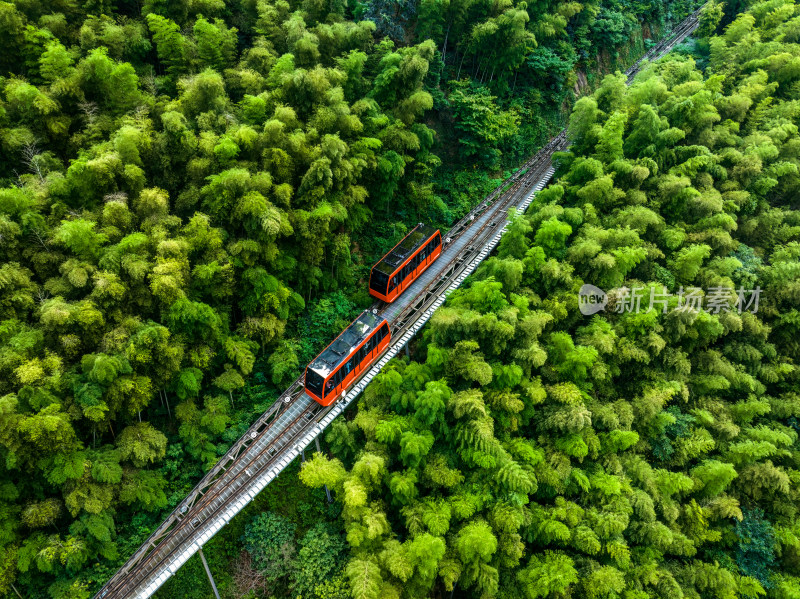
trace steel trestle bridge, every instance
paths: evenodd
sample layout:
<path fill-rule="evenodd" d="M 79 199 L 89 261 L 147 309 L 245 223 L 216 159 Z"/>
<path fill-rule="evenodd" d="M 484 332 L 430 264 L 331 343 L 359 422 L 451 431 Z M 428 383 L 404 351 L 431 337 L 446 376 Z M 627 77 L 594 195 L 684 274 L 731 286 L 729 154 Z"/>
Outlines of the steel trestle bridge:
<path fill-rule="evenodd" d="M 100 590 L 95 599 L 148 598 L 195 553 L 240 511 L 338 417 L 373 378 L 419 331 L 452 290 L 456 289 L 496 247 L 508 224 L 507 215 L 511 207 L 524 212 L 537 192 L 544 188 L 555 172 L 551 159 L 554 152 L 566 149 L 568 145 L 566 129 L 559 134 L 456 224 L 444 236 L 442 255 L 392 304 L 376 303 L 372 308 L 389 321 L 392 331 L 392 342 L 381 357 L 331 406 L 323 407 L 305 395 L 301 377 L 294 381 L 273 404 L 226 453 L 146 541 Z M 626 72 L 629 84 L 645 61 L 663 57 L 697 28 L 700 8 L 676 28 L 670 38 L 657 44 Z"/>

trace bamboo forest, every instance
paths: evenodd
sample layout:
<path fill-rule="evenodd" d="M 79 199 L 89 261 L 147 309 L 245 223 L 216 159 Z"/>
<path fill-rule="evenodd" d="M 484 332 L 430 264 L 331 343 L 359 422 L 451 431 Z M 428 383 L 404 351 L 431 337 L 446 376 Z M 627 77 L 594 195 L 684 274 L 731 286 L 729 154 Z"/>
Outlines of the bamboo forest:
<path fill-rule="evenodd" d="M 800 599 L 800 4 L 794 0 L 0 0 L 0 597 L 4 599 Z M 350 346 L 358 391 L 343 382 L 331 406 L 343 411 L 317 427 L 309 441 L 279 450 L 294 454 L 259 470 L 229 452 L 272 436 L 262 414 L 291 414 L 292 404 L 324 415 L 323 378 L 337 366 L 323 360 L 356 328 L 375 321 L 376 341 Z M 469 231 L 491 231 L 498 241 L 448 290 L 422 295 L 426 280 L 399 287 L 399 301 L 374 294 L 376 271 L 422 231 L 441 231 L 408 268 L 467 268 L 453 256 L 470 250 Z M 223 518 L 221 485 L 193 491 L 205 476 L 240 476 L 264 483 Z M 524 193 L 526 209 L 502 208 L 502 219 L 484 225 L 479 208 Z M 393 302 L 427 313 L 414 330 L 387 315 Z M 551 170 L 538 191 L 531 158 L 549 146 Z M 690 32 L 654 58 L 647 54 L 693 18 Z M 314 396 L 312 365 L 325 364 Z M 476 223 L 456 239 L 457 222 Z M 326 393 L 343 379 L 324 379 Z M 547 146 L 563 130 L 564 144 Z"/>

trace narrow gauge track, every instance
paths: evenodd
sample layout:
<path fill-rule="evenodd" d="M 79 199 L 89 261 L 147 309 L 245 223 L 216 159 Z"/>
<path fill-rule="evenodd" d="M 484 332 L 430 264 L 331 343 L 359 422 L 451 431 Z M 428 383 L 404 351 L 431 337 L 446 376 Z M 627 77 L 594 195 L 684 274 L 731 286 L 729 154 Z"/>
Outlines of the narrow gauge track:
<path fill-rule="evenodd" d="M 526 208 L 534 192 L 545 185 L 555 171 L 550 164 L 553 153 L 568 148 L 566 129 L 559 134 L 448 231 L 444 239 L 442 256 L 427 269 L 402 297 L 389 306 L 377 301 L 372 307 L 389 321 L 393 338 L 389 349 L 339 400 L 329 407 L 322 407 L 303 393 L 302 376 L 291 384 L 275 403 L 257 419 L 158 528 L 96 595 L 94 599 L 119 599 L 131 597 L 149 597 L 194 553 L 238 512 L 347 406 L 366 384 L 400 349 L 444 300 L 446 294 L 458 285 L 496 245 L 506 225 L 506 214 L 511 207 Z M 700 12 L 699 8 L 677 27 L 670 38 L 657 44 L 625 73 L 629 84 L 642 67 L 642 61 L 661 57 L 670 51 L 696 29 Z"/>
<path fill-rule="evenodd" d="M 321 417 L 329 411 L 303 395 L 302 377 L 296 380 L 273 405 L 230 450 L 129 561 L 131 565 L 127 574 L 109 582 L 97 597 L 129 597 L 162 564 L 171 560 L 182 548 L 203 536 L 202 524 L 220 514 L 226 506 L 245 498 L 253 479 L 274 467 L 283 449 L 316 425 Z M 497 225 L 504 222 L 507 211 L 518 204 L 530 187 L 543 179 L 550 168 L 550 158 L 553 152 L 566 147 L 566 134 L 562 132 L 521 169 L 517 178 L 502 194 L 494 194 L 485 200 L 454 226 L 444 243 L 443 256 L 428 269 L 436 275 L 396 317 L 388 318 L 395 338 L 400 338 L 416 320 L 415 316 L 429 307 L 477 255 L 484 246 L 487 237 L 497 233 Z M 287 415 L 288 422 L 274 439 L 261 436 L 281 415 Z M 456 252 L 449 251 L 477 219 L 482 224 L 469 235 L 468 244 Z M 377 302 L 372 307 L 383 315 L 394 307 Z"/>

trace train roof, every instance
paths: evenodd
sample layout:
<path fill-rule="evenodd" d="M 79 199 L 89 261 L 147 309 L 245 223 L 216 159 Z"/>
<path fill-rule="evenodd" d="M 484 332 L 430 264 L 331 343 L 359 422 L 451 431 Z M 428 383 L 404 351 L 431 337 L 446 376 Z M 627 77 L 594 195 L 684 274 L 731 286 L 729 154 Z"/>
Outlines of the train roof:
<path fill-rule="evenodd" d="M 436 233 L 437 229 L 427 225 L 420 224 L 416 227 L 373 268 L 387 275 L 394 273 L 401 264 L 429 239 Z"/>
<path fill-rule="evenodd" d="M 351 352 L 376 329 L 383 323 L 384 319 L 369 311 L 365 311 L 354 321 L 318 356 L 309 364 L 310 368 L 325 378 L 347 359 Z"/>

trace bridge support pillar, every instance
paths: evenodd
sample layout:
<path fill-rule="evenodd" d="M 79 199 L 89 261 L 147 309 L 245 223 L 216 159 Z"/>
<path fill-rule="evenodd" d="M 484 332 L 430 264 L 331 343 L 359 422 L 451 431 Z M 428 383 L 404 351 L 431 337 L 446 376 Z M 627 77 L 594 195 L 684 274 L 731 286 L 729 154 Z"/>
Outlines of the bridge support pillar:
<path fill-rule="evenodd" d="M 407 342 L 404 347 L 406 356 L 410 359 L 410 355 L 409 346 L 408 342 Z"/>
<path fill-rule="evenodd" d="M 212 574 L 203 553 L 202 548 L 200 548 L 198 552 L 206 573 L 210 582 L 212 588 L 216 599 L 220 599 L 220 595 L 215 584 Z"/>
<path fill-rule="evenodd" d="M 325 484 L 324 487 L 328 503 L 332 503 L 333 501 L 332 497 L 331 496 L 329 488 Z M 319 436 L 315 437 L 315 443 L 317 451 L 317 452 L 322 453 L 319 440 Z"/>

